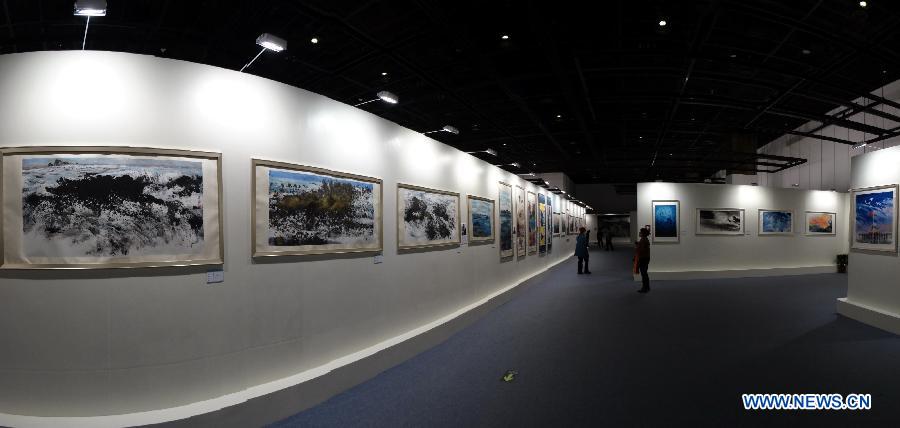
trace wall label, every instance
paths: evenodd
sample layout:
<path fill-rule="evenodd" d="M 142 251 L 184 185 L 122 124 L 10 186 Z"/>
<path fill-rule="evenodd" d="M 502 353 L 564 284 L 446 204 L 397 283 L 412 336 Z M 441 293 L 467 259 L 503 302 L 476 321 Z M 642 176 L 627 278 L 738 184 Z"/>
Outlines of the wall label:
<path fill-rule="evenodd" d="M 207 270 L 207 284 L 220 283 L 224 282 L 224 271 L 221 269 L 217 269 L 213 270 Z"/>

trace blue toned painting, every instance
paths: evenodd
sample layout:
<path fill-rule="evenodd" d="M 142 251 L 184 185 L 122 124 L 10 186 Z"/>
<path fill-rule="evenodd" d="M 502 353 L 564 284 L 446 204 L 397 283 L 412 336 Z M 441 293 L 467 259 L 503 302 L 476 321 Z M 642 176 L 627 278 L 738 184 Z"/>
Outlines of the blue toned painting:
<path fill-rule="evenodd" d="M 894 195 L 892 191 L 880 191 L 861 194 L 857 194 L 855 200 L 855 242 L 866 244 L 893 244 L 893 217 Z"/>
<path fill-rule="evenodd" d="M 657 204 L 654 208 L 654 225 L 655 237 L 670 238 L 674 238 L 678 236 L 677 223 L 677 206 L 674 204 Z"/>
<path fill-rule="evenodd" d="M 788 233 L 792 232 L 792 213 L 787 211 L 761 211 L 762 218 L 761 221 L 762 229 L 762 233 Z"/>
<path fill-rule="evenodd" d="M 498 203 L 499 203 L 500 247 L 501 257 L 509 257 L 513 255 L 513 238 L 512 234 L 513 230 L 513 213 L 512 190 L 511 186 L 501 183 L 500 187 Z"/>
<path fill-rule="evenodd" d="M 476 239 L 481 238 L 492 238 L 493 234 L 491 218 L 492 218 L 493 208 L 493 203 L 489 201 L 485 201 L 476 199 L 472 199 L 470 204 L 472 212 L 471 211 L 472 223 L 472 238 Z"/>

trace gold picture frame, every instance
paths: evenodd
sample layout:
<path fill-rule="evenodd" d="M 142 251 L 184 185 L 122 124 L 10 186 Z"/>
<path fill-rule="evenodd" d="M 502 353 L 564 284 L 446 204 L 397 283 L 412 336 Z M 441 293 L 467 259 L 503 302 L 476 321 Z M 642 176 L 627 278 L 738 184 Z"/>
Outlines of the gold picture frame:
<path fill-rule="evenodd" d="M 420 249 L 434 249 L 454 247 L 458 247 L 461 241 L 460 234 L 460 194 L 456 192 L 452 192 L 408 184 L 397 183 L 397 245 L 398 251 L 406 251 Z M 404 242 L 410 242 L 403 233 L 407 231 L 404 215 L 405 208 L 402 196 L 403 191 L 422 192 L 437 195 L 449 196 L 455 198 L 455 220 L 453 223 L 454 229 L 452 232 L 453 236 L 444 242 L 430 243 L 405 244 Z"/>

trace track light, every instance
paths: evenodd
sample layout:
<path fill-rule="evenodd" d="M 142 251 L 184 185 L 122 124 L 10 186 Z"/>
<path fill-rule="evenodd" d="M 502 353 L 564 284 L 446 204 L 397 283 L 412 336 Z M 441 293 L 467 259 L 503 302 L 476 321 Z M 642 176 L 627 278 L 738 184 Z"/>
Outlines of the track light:
<path fill-rule="evenodd" d="M 268 33 L 262 33 L 256 40 L 256 44 L 262 47 L 259 53 L 249 62 L 240 69 L 240 73 L 254 63 L 256 59 L 260 57 L 265 50 L 271 50 L 275 52 L 280 52 L 286 49 L 287 41 L 281 38 Z"/>
<path fill-rule="evenodd" d="M 453 126 L 449 125 L 446 125 L 441 128 L 442 129 L 423 132 L 423 134 L 427 134 L 439 132 L 447 132 L 452 134 L 457 135 L 460 133 L 459 129 Z"/>
<path fill-rule="evenodd" d="M 100 17 L 105 16 L 107 12 L 107 4 L 106 0 L 80 0 L 75 2 L 74 7 L 74 15 L 79 16 L 87 16 L 82 46 L 82 50 L 85 50 L 86 44 L 86 38 L 88 31 L 91 17 L 95 16 Z"/>
<path fill-rule="evenodd" d="M 481 153 L 485 153 L 489 154 L 493 156 L 497 156 L 497 154 L 496 150 L 488 148 L 488 149 L 477 151 L 470 151 L 465 153 L 472 154 Z"/>
<path fill-rule="evenodd" d="M 397 104 L 400 98 L 395 94 L 391 92 L 387 91 L 380 91 L 375 95 L 378 97 L 373 99 L 359 103 L 353 106 L 356 107 L 376 101 L 381 100 L 390 104 Z"/>

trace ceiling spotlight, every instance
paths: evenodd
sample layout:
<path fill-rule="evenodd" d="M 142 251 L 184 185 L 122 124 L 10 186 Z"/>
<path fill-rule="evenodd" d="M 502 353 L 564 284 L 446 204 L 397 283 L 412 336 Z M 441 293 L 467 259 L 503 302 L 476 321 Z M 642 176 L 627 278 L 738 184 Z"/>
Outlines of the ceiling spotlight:
<path fill-rule="evenodd" d="M 860 1 L 859 4 L 859 6 L 864 8 L 867 7 L 867 2 L 865 1 Z"/>
<path fill-rule="evenodd" d="M 807 55 L 811 54 L 811 51 L 808 49 L 803 49 L 801 52 L 802 54 Z"/>
<path fill-rule="evenodd" d="M 501 36 L 502 41 L 503 40 L 507 40 L 509 39 L 509 35 L 505 34 Z"/>
<path fill-rule="evenodd" d="M 79 0 L 74 3 L 74 14 L 77 16 L 85 16 L 89 17 L 96 16 L 106 16 L 107 10 L 107 0 Z"/>
<path fill-rule="evenodd" d="M 280 52 L 286 49 L 287 41 L 281 38 L 268 33 L 262 33 L 256 40 L 256 44 L 262 47 L 259 53 L 249 62 L 240 69 L 241 73 L 256 61 L 266 50 L 271 50 L 275 52 Z"/>
<path fill-rule="evenodd" d="M 732 59 L 737 57 L 737 55 L 735 54 L 730 54 L 730 58 L 732 58 Z"/>
<path fill-rule="evenodd" d="M 386 76 L 389 74 L 386 72 L 382 72 L 381 74 L 382 76 Z"/>
<path fill-rule="evenodd" d="M 488 149 L 476 151 L 472 151 L 466 152 L 468 154 L 485 153 L 489 154 L 493 156 L 497 156 L 497 154 L 496 150 L 488 148 Z"/>
<path fill-rule="evenodd" d="M 439 132 L 447 132 L 452 134 L 457 135 L 460 133 L 459 129 L 451 125 L 446 125 L 441 128 L 441 129 L 424 132 L 423 133 L 423 134 L 427 134 Z"/>
<path fill-rule="evenodd" d="M 354 107 L 356 107 L 376 101 L 381 100 L 390 104 L 394 104 L 398 103 L 399 99 L 397 95 L 392 93 L 388 91 L 381 91 L 376 94 L 377 98 L 375 98 L 370 100 L 355 104 Z"/>
<path fill-rule="evenodd" d="M 311 38 L 310 42 L 313 44 L 317 44 L 319 42 L 318 38 L 314 37 L 312 38 Z"/>
<path fill-rule="evenodd" d="M 560 118 L 563 116 L 561 114 L 557 114 L 556 117 L 556 118 Z"/>
<path fill-rule="evenodd" d="M 517 162 L 512 162 L 514 163 L 509 164 L 509 166 L 512 166 L 516 168 L 520 168 L 521 165 Z"/>
<path fill-rule="evenodd" d="M 663 27 L 667 25 L 667 21 L 665 20 L 660 20 L 658 24 L 661 27 Z"/>

